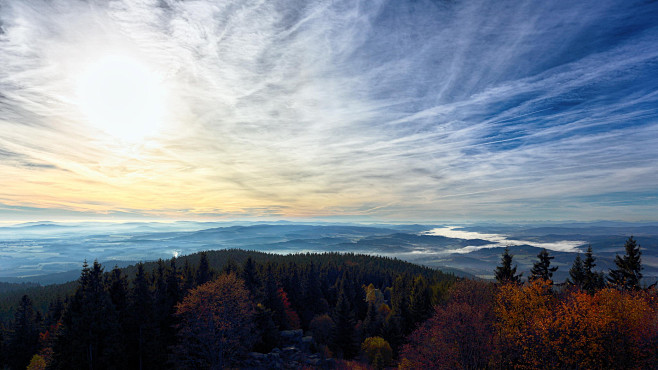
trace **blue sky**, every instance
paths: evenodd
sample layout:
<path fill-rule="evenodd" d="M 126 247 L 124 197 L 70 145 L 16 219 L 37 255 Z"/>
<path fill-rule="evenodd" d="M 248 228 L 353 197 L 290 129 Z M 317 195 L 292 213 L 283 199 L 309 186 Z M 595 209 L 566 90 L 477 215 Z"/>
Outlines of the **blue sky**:
<path fill-rule="evenodd" d="M 170 218 L 175 219 L 291 218 L 433 221 L 524 220 L 658 220 L 658 3 L 649 1 L 198 1 L 42 1 L 0 0 L 0 219 Z M 107 76 L 132 76 L 125 84 L 107 80 Z"/>

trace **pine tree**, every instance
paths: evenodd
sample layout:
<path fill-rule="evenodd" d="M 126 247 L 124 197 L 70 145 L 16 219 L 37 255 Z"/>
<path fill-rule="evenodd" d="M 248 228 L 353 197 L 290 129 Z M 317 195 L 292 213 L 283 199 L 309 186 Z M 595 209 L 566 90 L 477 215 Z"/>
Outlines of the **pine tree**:
<path fill-rule="evenodd" d="M 383 327 L 383 321 L 379 313 L 375 304 L 369 301 L 368 305 L 368 309 L 363 323 L 364 331 L 364 336 L 369 337 L 382 336 L 383 334 L 382 325 Z"/>
<path fill-rule="evenodd" d="M 260 302 L 262 299 L 262 287 L 258 275 L 258 271 L 254 262 L 251 256 L 249 256 L 243 265 L 242 270 L 241 276 L 244 281 L 245 285 L 253 299 L 257 302 Z"/>
<path fill-rule="evenodd" d="M 184 258 L 184 264 L 182 273 L 183 277 L 183 291 L 184 293 L 190 290 L 195 287 L 195 281 L 196 277 L 193 269 L 189 262 L 189 258 Z"/>
<path fill-rule="evenodd" d="M 497 282 L 501 284 L 510 283 L 520 283 L 522 274 L 516 274 L 517 266 L 512 267 L 512 261 L 514 256 L 509 253 L 509 249 L 510 248 L 506 247 L 503 253 L 501 260 L 501 265 L 496 267 L 495 272 L 495 277 Z"/>
<path fill-rule="evenodd" d="M 257 339 L 254 347 L 254 351 L 262 353 L 268 353 L 279 344 L 280 336 L 278 328 L 273 319 L 273 312 L 262 304 L 258 304 L 255 308 L 254 319 L 256 326 Z"/>
<path fill-rule="evenodd" d="M 26 295 L 23 295 L 16 311 L 12 325 L 12 331 L 8 345 L 8 361 L 10 368 L 17 369 L 22 369 L 26 368 L 34 354 L 36 354 L 39 347 L 39 322 L 37 314 L 33 308 L 32 300 Z"/>
<path fill-rule="evenodd" d="M 615 259 L 615 263 L 618 269 L 610 270 L 608 281 L 612 284 L 621 289 L 628 290 L 638 290 L 640 287 L 640 281 L 642 277 L 641 254 L 640 247 L 631 235 L 625 244 L 625 250 L 626 254 L 621 258 L 618 254 Z"/>
<path fill-rule="evenodd" d="M 54 344 L 54 362 L 51 368 L 60 369 L 77 369 L 122 368 L 124 357 L 120 355 L 119 324 L 118 317 L 110 296 L 105 288 L 103 278 L 103 267 L 95 260 L 91 269 L 85 262 L 79 281 L 79 286 L 69 303 L 62 320 L 63 327 Z"/>
<path fill-rule="evenodd" d="M 107 284 L 108 290 L 112 303 L 114 304 L 115 308 L 120 315 L 124 314 L 127 308 L 128 286 L 128 282 L 126 278 L 121 269 L 115 266 L 108 276 L 106 284 Z"/>
<path fill-rule="evenodd" d="M 583 268 L 585 276 L 585 280 L 582 288 L 587 291 L 591 294 L 605 286 L 605 280 L 603 272 L 597 272 L 592 269 L 596 266 L 591 246 L 590 244 L 585 254 L 585 258 L 583 262 Z"/>
<path fill-rule="evenodd" d="M 282 330 L 285 330 L 288 326 L 288 322 L 284 304 L 279 293 L 279 285 L 276 280 L 274 272 L 274 268 L 272 263 L 268 263 L 265 269 L 264 299 L 264 305 L 272 311 L 274 323 Z"/>
<path fill-rule="evenodd" d="M 406 335 L 413 327 L 413 321 L 409 312 L 410 283 L 407 274 L 403 274 L 398 276 L 397 276 L 393 283 L 391 294 L 391 300 L 393 315 L 399 317 L 402 321 L 400 322 L 402 331 Z"/>
<path fill-rule="evenodd" d="M 129 326 L 126 330 L 127 334 L 127 350 L 126 357 L 130 368 L 134 368 L 141 369 L 148 368 L 151 354 L 156 355 L 152 339 L 155 335 L 155 324 L 153 318 L 154 307 L 153 298 L 149 285 L 149 279 L 145 271 L 143 263 L 137 263 L 137 271 L 129 297 Z"/>
<path fill-rule="evenodd" d="M 195 282 L 197 286 L 201 285 L 211 280 L 212 280 L 212 272 L 209 266 L 207 255 L 206 251 L 201 252 L 199 265 L 197 270 Z"/>
<path fill-rule="evenodd" d="M 335 331 L 333 337 L 333 345 L 337 352 L 341 354 L 344 359 L 351 359 L 358 353 L 358 346 L 355 327 L 355 321 L 354 314 L 345 290 L 345 283 L 343 279 L 341 283 L 338 299 L 334 313 Z"/>
<path fill-rule="evenodd" d="M 427 319 L 431 316 L 431 310 L 432 308 L 430 298 L 430 292 L 427 280 L 421 275 L 415 277 L 413 283 L 410 296 L 410 312 L 414 325 Z"/>
<path fill-rule="evenodd" d="M 125 334 L 125 328 L 129 325 L 128 320 L 129 315 L 128 310 L 128 281 L 121 269 L 120 270 L 116 265 L 106 278 L 106 285 L 109 296 L 117 315 L 118 321 L 118 329 L 120 333 Z M 124 341 L 119 341 L 121 342 L 115 343 L 117 352 L 124 353 L 125 349 Z"/>
<path fill-rule="evenodd" d="M 585 283 L 586 278 L 586 274 L 584 268 L 583 261 L 579 253 L 574 260 L 573 264 L 569 271 L 569 277 L 567 280 L 567 284 L 575 286 L 582 289 Z"/>
<path fill-rule="evenodd" d="M 552 276 L 554 272 L 559 268 L 557 267 L 550 267 L 550 261 L 555 258 L 549 255 L 546 249 L 542 249 L 542 250 L 537 256 L 539 261 L 535 262 L 531 270 L 531 275 L 529 279 L 531 281 L 538 279 L 543 279 L 552 282 Z"/>
<path fill-rule="evenodd" d="M 222 273 L 227 274 L 233 273 L 237 275 L 235 276 L 240 276 L 241 274 L 240 268 L 236 262 L 232 259 L 229 259 L 225 265 L 222 270 Z"/>

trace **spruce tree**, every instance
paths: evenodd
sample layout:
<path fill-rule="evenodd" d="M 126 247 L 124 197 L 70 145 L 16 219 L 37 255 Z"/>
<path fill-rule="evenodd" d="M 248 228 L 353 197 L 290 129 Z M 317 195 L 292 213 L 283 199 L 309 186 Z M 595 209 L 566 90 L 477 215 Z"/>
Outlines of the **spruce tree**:
<path fill-rule="evenodd" d="M 410 312 L 414 326 L 418 323 L 424 321 L 430 317 L 432 308 L 430 299 L 431 299 L 429 287 L 427 280 L 421 274 L 420 276 L 415 277 L 413 283 L 410 296 Z"/>
<path fill-rule="evenodd" d="M 631 235 L 625 244 L 625 255 L 621 258 L 618 254 L 615 259 L 616 269 L 610 270 L 608 281 L 613 285 L 621 289 L 628 290 L 638 290 L 640 287 L 640 281 L 642 277 L 641 254 L 640 247 Z"/>
<path fill-rule="evenodd" d="M 25 369 L 29 363 L 32 356 L 37 353 L 39 346 L 39 324 L 38 316 L 33 307 L 32 301 L 27 295 L 23 295 L 16 311 L 12 325 L 12 331 L 9 339 L 8 348 L 8 363 L 11 369 Z"/>
<path fill-rule="evenodd" d="M 258 274 L 257 266 L 250 255 L 243 264 L 241 276 L 245 283 L 245 287 L 247 288 L 255 302 L 260 302 L 262 299 L 262 288 Z"/>
<path fill-rule="evenodd" d="M 207 254 L 205 251 L 200 253 L 200 260 L 196 275 L 195 284 L 198 286 L 203 284 L 211 280 L 212 280 L 212 272 L 209 266 L 208 257 L 207 259 Z"/>
<path fill-rule="evenodd" d="M 148 278 L 142 263 L 137 263 L 137 271 L 129 297 L 129 326 L 126 331 L 127 333 L 127 360 L 131 368 L 143 369 L 148 367 L 151 354 L 155 355 L 155 345 L 151 342 L 155 334 L 155 324 L 153 318 L 154 306 L 153 308 L 154 300 L 149 285 Z"/>
<path fill-rule="evenodd" d="M 117 314 L 103 280 L 103 267 L 95 260 L 91 269 L 85 262 L 79 282 L 79 286 L 69 303 L 62 319 L 62 329 L 54 344 L 54 361 L 51 367 L 57 369 L 79 369 L 122 368 L 124 357 L 120 354 L 119 323 Z"/>
<path fill-rule="evenodd" d="M 355 327 L 355 322 L 354 313 L 346 293 L 344 279 L 339 286 L 341 286 L 338 297 L 338 301 L 334 313 L 335 331 L 333 337 L 333 345 L 337 352 L 341 354 L 344 359 L 351 359 L 358 353 L 358 346 Z"/>
<path fill-rule="evenodd" d="M 392 314 L 400 319 L 401 328 L 403 333 L 406 335 L 413 329 L 413 321 L 409 313 L 410 307 L 409 308 L 410 286 L 410 279 L 406 273 L 397 276 L 393 283 L 391 295 Z"/>
<path fill-rule="evenodd" d="M 579 253 L 574 260 L 573 264 L 569 271 L 569 277 L 567 280 L 567 284 L 575 286 L 582 289 L 584 286 L 586 279 L 586 274 L 584 268 L 583 261 Z"/>
<path fill-rule="evenodd" d="M 517 266 L 512 267 L 512 263 L 513 257 L 509 252 L 509 247 L 506 247 L 501 258 L 501 265 L 496 267 L 495 272 L 495 277 L 497 282 L 501 284 L 512 283 L 520 283 L 521 278 L 522 274 L 516 274 Z"/>
<path fill-rule="evenodd" d="M 559 268 L 557 267 L 550 267 L 550 261 L 555 258 L 549 255 L 548 251 L 546 249 L 542 249 L 542 250 L 537 256 L 539 260 L 535 262 L 531 270 L 531 275 L 529 279 L 531 281 L 535 280 L 540 279 L 546 280 L 552 283 L 552 276 L 554 272 Z"/>
<path fill-rule="evenodd" d="M 585 258 L 583 261 L 583 268 L 585 276 L 585 280 L 582 288 L 592 294 L 596 291 L 604 287 L 605 283 L 604 274 L 601 272 L 597 272 L 592 269 L 596 266 L 591 246 L 590 244 L 585 254 Z"/>
<path fill-rule="evenodd" d="M 365 337 L 369 337 L 382 336 L 383 334 L 382 328 L 383 322 L 377 308 L 375 304 L 369 301 L 366 316 L 363 322 L 364 334 Z"/>

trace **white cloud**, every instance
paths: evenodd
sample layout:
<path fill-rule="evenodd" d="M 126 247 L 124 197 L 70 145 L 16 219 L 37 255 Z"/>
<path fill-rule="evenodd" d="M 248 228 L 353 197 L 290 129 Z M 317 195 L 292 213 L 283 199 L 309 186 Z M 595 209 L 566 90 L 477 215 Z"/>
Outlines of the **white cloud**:
<path fill-rule="evenodd" d="M 584 245 L 585 241 L 567 240 L 552 242 L 539 242 L 510 239 L 507 235 L 501 234 L 492 234 L 475 232 L 462 230 L 455 226 L 447 226 L 449 227 L 435 228 L 424 234 L 469 240 L 478 239 L 484 240 L 492 242 L 491 244 L 473 246 L 469 246 L 449 251 L 452 253 L 468 253 L 482 249 L 522 245 L 531 245 L 538 248 L 544 248 L 548 250 L 564 252 L 579 252 L 578 246 Z"/>
<path fill-rule="evenodd" d="M 0 65 L 0 152 L 18 153 L 22 159 L 0 162 L 4 175 L 0 203 L 16 206 L 46 207 L 93 212 L 141 212 L 176 217 L 190 217 L 196 214 L 311 216 L 349 214 L 401 219 L 576 218 L 655 218 L 655 203 L 643 204 L 639 199 L 658 190 L 658 100 L 656 71 L 658 30 L 650 16 L 656 5 L 617 1 L 492 2 L 470 1 L 445 3 L 381 1 L 351 2 L 115 0 L 111 1 L 0 1 Z M 107 53 L 130 55 L 161 75 L 169 96 L 166 129 L 140 145 L 124 146 L 87 124 L 73 96 L 76 74 Z M 595 196 L 624 192 L 636 204 L 610 205 Z"/>

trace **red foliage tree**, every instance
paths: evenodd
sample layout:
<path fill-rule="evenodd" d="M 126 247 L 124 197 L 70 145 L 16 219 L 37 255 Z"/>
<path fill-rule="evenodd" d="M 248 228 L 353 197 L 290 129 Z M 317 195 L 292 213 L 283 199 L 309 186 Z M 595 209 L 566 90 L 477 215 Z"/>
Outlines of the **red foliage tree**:
<path fill-rule="evenodd" d="M 409 368 L 442 369 L 467 368 L 482 368 L 486 367 L 493 351 L 494 318 L 492 308 L 494 297 L 493 285 L 489 283 L 471 280 L 466 280 L 455 284 L 447 303 L 443 306 L 436 306 L 434 315 L 411 334 L 401 352 L 400 368 Z"/>
<path fill-rule="evenodd" d="M 283 304 L 285 311 L 288 329 L 299 329 L 301 326 L 301 322 L 299 317 L 295 310 L 292 307 L 286 292 L 281 288 L 278 289 L 278 294 Z"/>

